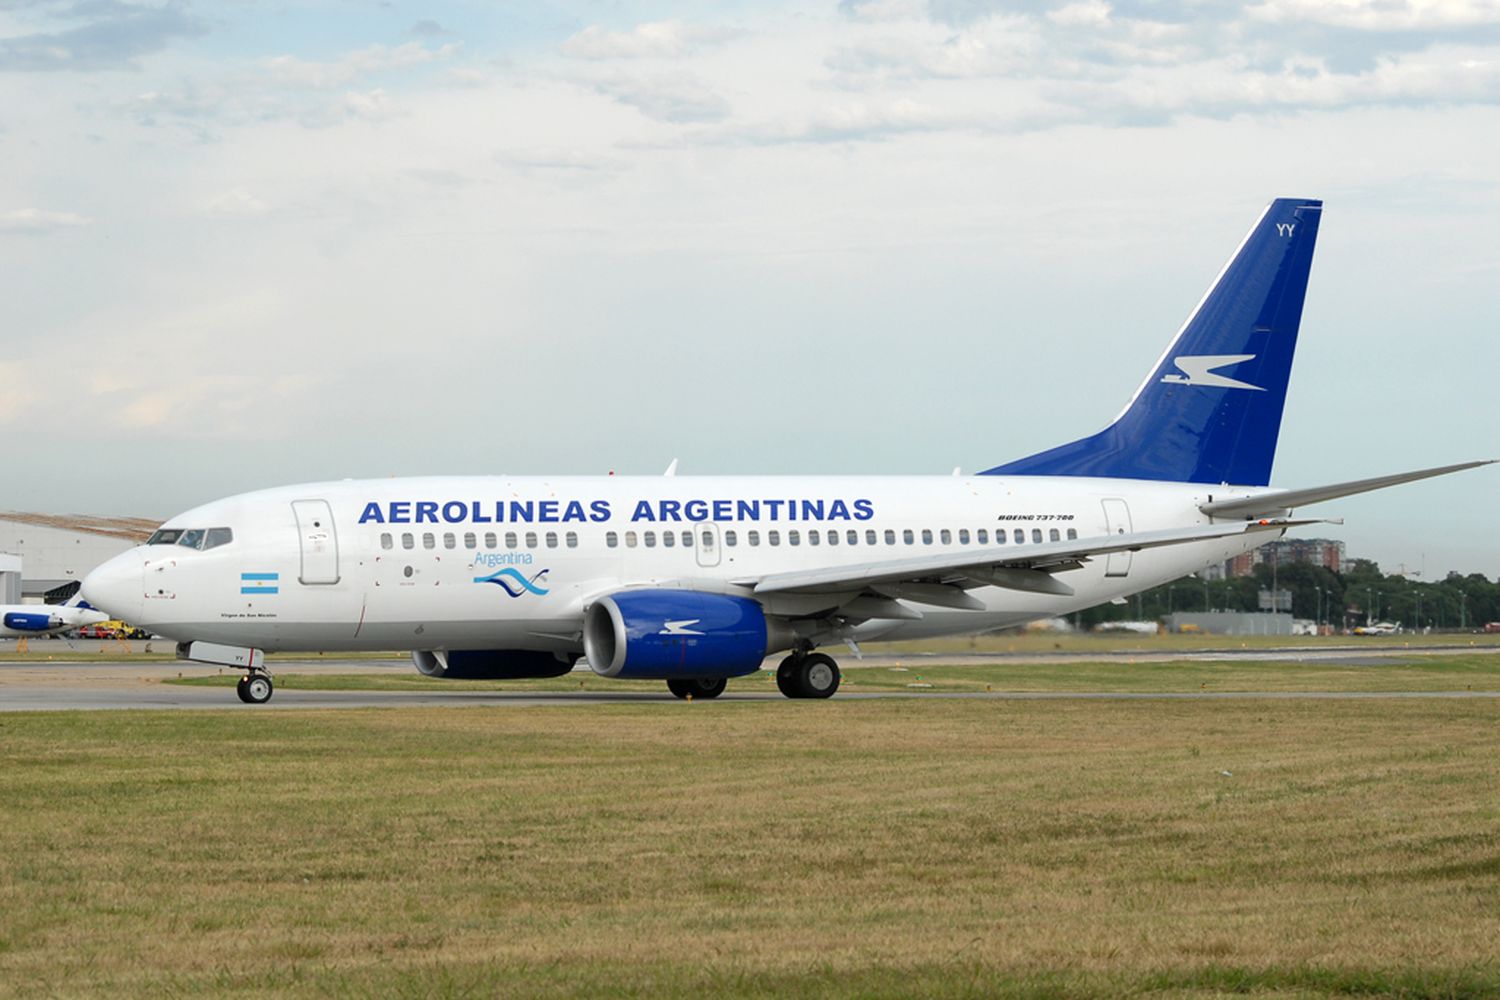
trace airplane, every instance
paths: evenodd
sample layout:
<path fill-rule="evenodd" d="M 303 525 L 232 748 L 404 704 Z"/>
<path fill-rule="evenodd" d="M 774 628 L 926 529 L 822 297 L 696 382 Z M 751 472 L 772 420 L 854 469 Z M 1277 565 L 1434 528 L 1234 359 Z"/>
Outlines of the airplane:
<path fill-rule="evenodd" d="M 1270 476 L 1322 207 L 1321 200 L 1281 198 L 1268 205 L 1117 418 L 1095 434 L 967 476 L 680 476 L 638 477 L 435 477 L 311 483 L 249 493 L 206 504 L 168 520 L 145 542 L 90 572 L 81 591 L 96 606 L 177 641 L 180 658 L 242 669 L 238 695 L 246 703 L 264 703 L 274 690 L 264 657 L 267 651 L 405 650 L 421 673 L 434 677 L 502 679 L 561 676 L 581 658 L 604 678 L 661 680 L 678 697 L 712 698 L 778 652 L 777 685 L 788 698 L 827 698 L 839 688 L 841 673 L 827 646 L 998 630 L 1116 600 L 1224 561 L 1318 519 L 1293 517 L 1293 508 L 1487 464 L 1474 462 L 1302 489 L 1271 489 Z"/>
<path fill-rule="evenodd" d="M 0 605 L 0 638 L 26 638 L 60 632 L 87 625 L 96 624 L 109 620 L 110 616 L 90 607 L 84 601 L 74 605 L 52 605 L 38 604 Z"/>

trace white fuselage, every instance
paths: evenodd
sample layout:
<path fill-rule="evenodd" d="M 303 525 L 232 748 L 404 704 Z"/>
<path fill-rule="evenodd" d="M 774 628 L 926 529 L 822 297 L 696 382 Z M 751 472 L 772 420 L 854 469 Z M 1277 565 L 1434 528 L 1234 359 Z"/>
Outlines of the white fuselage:
<path fill-rule="evenodd" d="M 208 641 L 270 650 L 523 649 L 578 653 L 584 608 L 599 596 L 631 587 L 679 588 L 751 596 L 750 581 L 771 573 L 883 562 L 926 554 L 987 549 L 1012 555 L 1041 542 L 1210 524 L 1197 505 L 1231 490 L 1183 484 L 1065 477 L 609 477 L 446 477 L 317 483 L 245 494 L 198 507 L 168 521 L 163 528 L 203 532 L 195 545 L 151 544 L 137 547 L 95 571 L 85 587 L 90 600 L 116 616 L 181 641 Z M 874 618 L 852 627 L 849 639 L 902 639 L 988 630 L 1078 610 L 1163 583 L 1240 554 L 1275 536 L 1261 533 L 1099 557 L 1055 576 L 1074 590 L 1068 597 L 991 587 L 968 590 L 984 610 L 956 610 L 904 600 L 913 619 Z M 835 599 L 806 594 L 760 597 L 769 615 L 813 615 Z"/>

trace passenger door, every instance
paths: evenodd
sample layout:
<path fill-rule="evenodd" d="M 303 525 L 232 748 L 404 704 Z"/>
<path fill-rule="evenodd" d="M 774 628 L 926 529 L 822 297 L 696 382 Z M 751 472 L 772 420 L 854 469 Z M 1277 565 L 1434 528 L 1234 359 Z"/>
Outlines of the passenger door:
<path fill-rule="evenodd" d="M 337 537 L 330 506 L 326 500 L 301 500 L 292 502 L 300 539 L 301 561 L 300 582 L 307 585 L 337 584 L 340 578 Z"/>
<path fill-rule="evenodd" d="M 1130 513 L 1125 499 L 1115 498 L 1106 498 L 1101 501 L 1105 515 L 1107 532 L 1112 535 L 1132 532 Z M 1128 576 L 1133 554 L 1127 551 L 1111 553 L 1107 556 L 1105 577 L 1123 577 Z"/>

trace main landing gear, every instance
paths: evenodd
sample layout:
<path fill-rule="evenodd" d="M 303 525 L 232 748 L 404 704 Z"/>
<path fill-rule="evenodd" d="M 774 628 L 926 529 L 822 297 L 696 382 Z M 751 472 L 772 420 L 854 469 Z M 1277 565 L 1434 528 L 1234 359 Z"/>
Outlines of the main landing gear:
<path fill-rule="evenodd" d="M 271 698 L 274 690 L 274 686 L 270 675 L 262 669 L 253 670 L 237 683 L 237 693 L 241 701 L 252 704 L 263 704 Z"/>
<path fill-rule="evenodd" d="M 718 697 L 726 689 L 727 678 L 685 678 L 683 679 L 670 679 L 666 682 L 670 692 L 678 698 L 710 699 Z"/>
<path fill-rule="evenodd" d="M 777 671 L 777 683 L 781 693 L 790 698 L 829 698 L 837 691 L 841 678 L 839 669 L 834 659 L 825 654 L 798 651 L 791 654 L 782 661 Z"/>

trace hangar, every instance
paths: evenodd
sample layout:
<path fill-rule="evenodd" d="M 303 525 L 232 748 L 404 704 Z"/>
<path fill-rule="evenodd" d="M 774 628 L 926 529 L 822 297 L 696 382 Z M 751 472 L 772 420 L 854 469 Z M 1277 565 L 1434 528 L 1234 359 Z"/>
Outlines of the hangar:
<path fill-rule="evenodd" d="M 29 600 L 64 600 L 89 571 L 106 560 L 144 541 L 160 522 L 152 518 L 53 514 L 0 511 L 0 603 L 18 603 Z"/>

